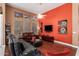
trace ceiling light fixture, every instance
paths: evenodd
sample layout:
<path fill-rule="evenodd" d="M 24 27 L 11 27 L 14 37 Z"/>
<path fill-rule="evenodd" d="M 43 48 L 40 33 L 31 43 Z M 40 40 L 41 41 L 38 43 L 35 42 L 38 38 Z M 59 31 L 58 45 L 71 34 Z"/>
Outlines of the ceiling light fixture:
<path fill-rule="evenodd" d="M 43 17 L 47 15 L 37 14 L 37 18 L 40 19 L 45 18 Z"/>

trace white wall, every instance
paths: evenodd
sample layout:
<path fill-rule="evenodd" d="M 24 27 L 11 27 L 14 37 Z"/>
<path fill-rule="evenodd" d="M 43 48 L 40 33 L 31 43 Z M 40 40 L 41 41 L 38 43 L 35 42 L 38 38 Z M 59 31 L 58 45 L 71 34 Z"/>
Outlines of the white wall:
<path fill-rule="evenodd" d="M 3 17 L 0 13 L 0 46 L 3 45 L 3 38 L 4 40 L 3 36 L 3 32 L 4 34 L 3 29 Z"/>
<path fill-rule="evenodd" d="M 79 34 L 78 36 L 79 30 L 79 25 L 78 12 L 78 4 L 77 3 L 73 3 L 72 6 L 72 44 L 78 46 L 78 40 Z"/>

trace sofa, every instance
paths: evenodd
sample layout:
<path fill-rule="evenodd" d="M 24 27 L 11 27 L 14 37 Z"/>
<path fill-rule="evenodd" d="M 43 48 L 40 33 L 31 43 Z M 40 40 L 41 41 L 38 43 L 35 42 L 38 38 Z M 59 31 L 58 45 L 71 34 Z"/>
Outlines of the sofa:
<path fill-rule="evenodd" d="M 35 35 L 31 32 L 26 33 L 28 32 L 24 33 L 23 32 L 22 38 L 19 38 L 27 42 L 32 44 L 34 47 L 38 47 L 42 45 L 42 38 L 40 38 L 40 35 Z"/>
<path fill-rule="evenodd" d="M 8 35 L 9 43 L 8 43 L 10 51 L 12 56 L 40 56 L 41 54 L 36 48 L 29 43 L 24 41 L 24 40 L 19 39 L 19 41 L 14 35 L 10 34 Z"/>
<path fill-rule="evenodd" d="M 31 32 L 26 33 L 28 32 L 24 33 L 23 32 L 22 39 L 25 40 L 27 42 L 31 42 L 33 35 L 33 33 Z"/>
<path fill-rule="evenodd" d="M 54 44 L 54 37 L 52 36 L 45 35 L 41 35 L 43 41 L 44 40 L 49 42 L 53 42 Z"/>

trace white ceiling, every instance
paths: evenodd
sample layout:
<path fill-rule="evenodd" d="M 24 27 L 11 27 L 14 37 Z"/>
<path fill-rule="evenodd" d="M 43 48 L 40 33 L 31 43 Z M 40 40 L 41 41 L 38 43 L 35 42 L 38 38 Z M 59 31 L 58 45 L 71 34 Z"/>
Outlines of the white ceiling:
<path fill-rule="evenodd" d="M 9 3 L 10 6 L 11 4 L 11 6 L 19 8 L 33 13 L 40 14 L 41 14 L 55 8 L 64 4 L 65 3 Z"/>

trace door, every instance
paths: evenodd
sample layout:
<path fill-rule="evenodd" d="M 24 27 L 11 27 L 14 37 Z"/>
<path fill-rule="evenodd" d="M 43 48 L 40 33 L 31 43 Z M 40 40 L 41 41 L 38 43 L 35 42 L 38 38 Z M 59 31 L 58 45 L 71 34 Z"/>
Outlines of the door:
<path fill-rule="evenodd" d="M 15 35 L 21 35 L 19 34 L 23 33 L 23 19 L 21 18 L 15 18 L 14 23 L 14 31 Z"/>
<path fill-rule="evenodd" d="M 34 34 L 37 34 L 37 24 L 36 23 L 32 23 L 32 30 Z"/>
<path fill-rule="evenodd" d="M 31 32 L 31 19 L 30 21 L 29 17 L 25 18 L 24 17 L 23 24 L 23 30 L 24 34 L 26 32 Z"/>

